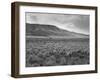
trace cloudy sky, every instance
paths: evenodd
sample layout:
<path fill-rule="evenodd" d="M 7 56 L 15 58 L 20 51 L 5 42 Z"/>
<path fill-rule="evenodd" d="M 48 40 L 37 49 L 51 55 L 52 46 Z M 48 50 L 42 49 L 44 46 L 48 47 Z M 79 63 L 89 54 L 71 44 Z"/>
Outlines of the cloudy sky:
<path fill-rule="evenodd" d="M 89 15 L 82 15 L 68 14 L 55 14 L 41 13 L 28 13 L 30 12 L 26 13 L 26 23 L 37 24 L 47 24 L 54 25 L 62 29 L 68 30 L 74 32 L 86 34 L 89 34 Z"/>

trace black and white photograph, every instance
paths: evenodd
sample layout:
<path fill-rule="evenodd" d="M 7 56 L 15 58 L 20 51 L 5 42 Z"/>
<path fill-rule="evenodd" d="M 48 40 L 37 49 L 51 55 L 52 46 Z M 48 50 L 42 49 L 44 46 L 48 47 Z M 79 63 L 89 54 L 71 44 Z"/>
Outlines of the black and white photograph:
<path fill-rule="evenodd" d="M 67 75 L 78 74 L 93 73 L 97 73 L 97 46 L 97 7 L 95 6 L 91 6 L 71 5 L 66 5 L 39 3 L 18 2 L 14 2 L 13 4 L 12 2 L 12 54 L 11 58 L 12 64 L 12 70 L 11 68 L 12 73 L 12 77 L 20 78 L 23 77 L 35 77 L 46 76 Z"/>
<path fill-rule="evenodd" d="M 26 67 L 33 67 L 46 66 L 50 66 L 73 65 L 86 65 L 90 63 L 90 49 L 89 45 L 90 25 L 90 17 L 89 15 L 73 14 L 69 14 L 45 13 L 25 12 L 25 18 L 26 24 L 25 22 L 26 32 L 25 36 L 26 44 Z"/>

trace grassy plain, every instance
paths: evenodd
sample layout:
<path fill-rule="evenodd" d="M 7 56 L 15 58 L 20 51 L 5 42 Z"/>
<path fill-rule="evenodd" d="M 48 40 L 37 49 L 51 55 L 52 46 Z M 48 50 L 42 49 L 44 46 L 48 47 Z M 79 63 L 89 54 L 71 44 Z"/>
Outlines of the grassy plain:
<path fill-rule="evenodd" d="M 89 64 L 89 40 L 88 38 L 82 39 L 84 38 L 80 38 L 74 39 L 76 38 L 63 39 L 59 38 L 61 39 L 43 38 L 26 38 L 26 67 L 32 67 L 47 66 L 52 66 L 67 65 L 80 65 Z"/>

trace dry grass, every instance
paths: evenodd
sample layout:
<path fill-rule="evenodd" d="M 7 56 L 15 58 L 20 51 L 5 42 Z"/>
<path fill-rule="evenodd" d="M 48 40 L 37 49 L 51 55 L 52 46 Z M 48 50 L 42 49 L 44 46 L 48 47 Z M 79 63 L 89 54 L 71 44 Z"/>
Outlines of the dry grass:
<path fill-rule="evenodd" d="M 26 67 L 30 67 L 43 66 L 50 66 L 65 65 L 76 65 L 89 64 L 89 40 L 87 39 L 62 39 L 58 40 L 54 39 L 37 39 L 27 38 L 26 41 Z"/>

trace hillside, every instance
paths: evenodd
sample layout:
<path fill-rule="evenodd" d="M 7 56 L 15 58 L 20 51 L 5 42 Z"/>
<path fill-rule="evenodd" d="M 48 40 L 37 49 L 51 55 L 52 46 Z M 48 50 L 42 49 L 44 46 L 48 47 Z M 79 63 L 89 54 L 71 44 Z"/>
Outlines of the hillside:
<path fill-rule="evenodd" d="M 28 24 L 27 22 L 26 27 L 26 35 L 29 36 L 38 36 L 49 37 L 53 37 L 51 36 L 56 37 L 66 37 L 70 38 L 68 37 L 73 38 L 86 38 L 90 36 L 87 35 L 78 33 L 67 31 L 69 30 L 64 30 L 57 27 L 53 25 L 39 24 Z"/>

